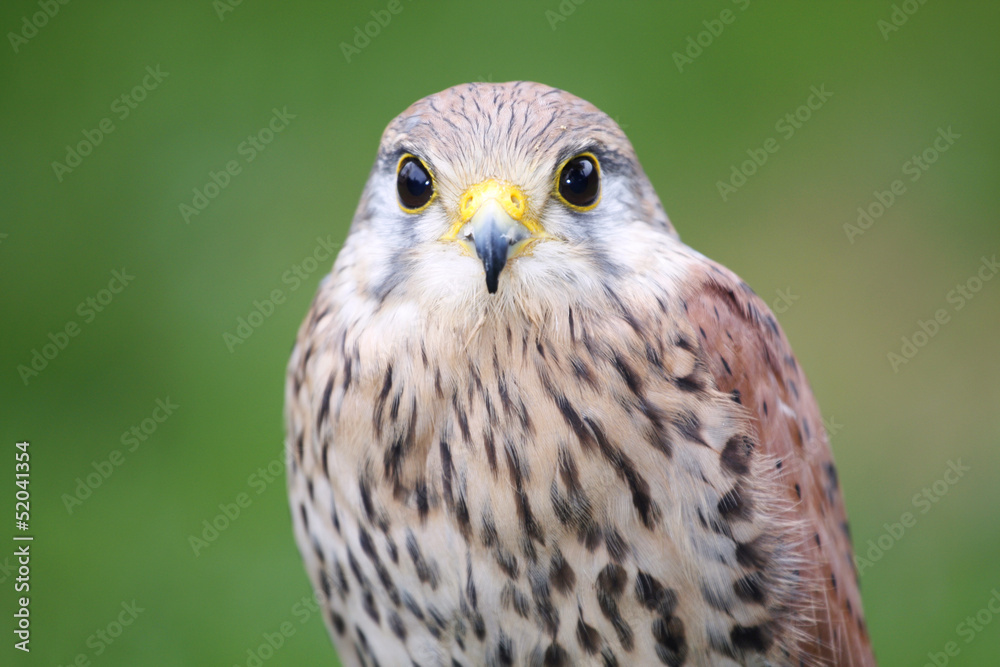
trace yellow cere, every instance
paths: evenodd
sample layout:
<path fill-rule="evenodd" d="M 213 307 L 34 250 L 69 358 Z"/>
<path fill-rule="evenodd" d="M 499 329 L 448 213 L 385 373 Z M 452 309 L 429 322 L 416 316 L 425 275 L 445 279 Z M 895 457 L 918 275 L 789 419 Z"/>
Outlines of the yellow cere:
<path fill-rule="evenodd" d="M 462 228 L 475 214 L 484 203 L 489 200 L 496 200 L 511 218 L 521 223 L 536 237 L 543 237 L 547 236 L 540 224 L 536 221 L 526 216 L 527 204 L 526 198 L 522 190 L 518 187 L 509 183 L 495 179 L 488 179 L 468 188 L 459 198 L 459 215 L 441 240 L 453 240 L 457 238 Z"/>

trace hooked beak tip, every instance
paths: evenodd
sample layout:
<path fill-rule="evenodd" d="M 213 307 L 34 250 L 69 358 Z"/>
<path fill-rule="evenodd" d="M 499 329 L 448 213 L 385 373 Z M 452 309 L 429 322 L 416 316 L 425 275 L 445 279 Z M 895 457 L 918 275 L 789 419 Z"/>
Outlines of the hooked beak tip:
<path fill-rule="evenodd" d="M 499 278 L 511 254 L 512 248 L 529 235 L 528 230 L 518 221 L 510 217 L 494 200 L 486 203 L 473 217 L 469 222 L 476 253 L 482 262 L 485 273 L 487 289 L 490 294 L 496 294 L 498 287 Z"/>

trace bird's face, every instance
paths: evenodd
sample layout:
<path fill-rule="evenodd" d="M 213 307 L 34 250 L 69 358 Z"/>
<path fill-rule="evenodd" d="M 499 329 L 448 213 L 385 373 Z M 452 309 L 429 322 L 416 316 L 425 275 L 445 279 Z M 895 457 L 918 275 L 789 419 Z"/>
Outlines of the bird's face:
<path fill-rule="evenodd" d="M 610 118 L 579 98 L 535 83 L 505 84 L 470 84 L 445 91 L 415 103 L 388 126 L 353 227 L 365 255 L 373 292 L 382 295 L 402 288 L 411 297 L 459 306 L 473 302 L 488 308 L 514 306 L 526 299 L 599 289 L 604 279 L 636 264 L 627 254 L 643 251 L 630 241 L 635 223 L 673 233 L 626 137 Z"/>

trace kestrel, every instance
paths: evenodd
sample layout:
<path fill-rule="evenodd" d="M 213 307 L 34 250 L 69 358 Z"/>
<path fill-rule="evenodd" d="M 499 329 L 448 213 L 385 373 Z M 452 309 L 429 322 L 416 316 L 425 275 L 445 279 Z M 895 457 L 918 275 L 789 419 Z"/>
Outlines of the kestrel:
<path fill-rule="evenodd" d="M 297 542 L 341 659 L 345 665 L 873 665 L 843 503 L 826 433 L 809 385 L 772 313 L 744 281 L 680 242 L 622 129 L 596 107 L 563 91 L 533 82 L 461 85 L 418 101 L 388 125 L 343 249 L 315 297 L 289 361 L 286 397 L 289 490 Z"/>

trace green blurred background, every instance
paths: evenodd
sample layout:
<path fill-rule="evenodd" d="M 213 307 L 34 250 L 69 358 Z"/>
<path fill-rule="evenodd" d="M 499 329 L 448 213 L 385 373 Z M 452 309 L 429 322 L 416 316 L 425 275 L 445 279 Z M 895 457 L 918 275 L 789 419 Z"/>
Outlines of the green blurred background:
<path fill-rule="evenodd" d="M 859 556 L 880 540 L 891 547 L 863 572 L 862 587 L 870 631 L 882 665 L 919 665 L 954 640 L 960 650 L 950 665 L 995 665 L 1000 651 L 1000 618 L 970 633 L 958 624 L 984 610 L 1000 580 L 1000 336 L 1000 279 L 984 282 L 971 298 L 947 296 L 1000 251 L 1000 122 L 1000 5 L 982 2 L 790 2 L 628 3 L 607 1 L 473 4 L 402 0 L 402 11 L 348 61 L 343 49 L 388 2 L 181 3 L 71 2 L 46 19 L 37 0 L 7 0 L 0 7 L 0 211 L 0 508 L 8 541 L 13 534 L 14 442 L 32 442 L 32 653 L 13 649 L 13 546 L 0 548 L 0 664 L 109 665 L 253 665 L 255 651 L 265 665 L 334 664 L 321 616 L 300 603 L 311 593 L 291 533 L 282 468 L 282 391 L 285 360 L 316 285 L 331 263 L 302 264 L 324 238 L 339 244 L 347 229 L 385 124 L 412 101 L 461 81 L 531 79 L 561 87 L 595 103 L 624 126 L 675 225 L 688 244 L 739 272 L 777 310 L 829 422 Z M 276 289 L 287 299 L 231 352 L 223 337 Z M 724 201 L 717 185 L 772 136 L 780 148 Z M 911 359 L 894 369 L 887 358 L 941 308 L 948 317 Z M 234 159 L 240 170 L 189 223 L 179 210 Z M 190 540 L 243 492 L 250 503 L 214 540 L 195 549 Z M 862 234 L 845 231 L 897 178 L 906 189 Z M 84 501 L 67 507 L 66 498 L 117 449 L 124 460 Z M 72 321 L 80 330 L 36 376 L 18 372 Z M 104 120 L 114 127 L 70 172 L 52 167 Z M 269 125 L 275 108 L 295 117 L 251 160 L 243 142 Z M 806 102 L 814 85 L 833 94 L 790 135 L 780 121 Z M 953 139 L 915 182 L 903 169 L 950 127 Z M 154 416 L 157 399 L 178 406 L 143 442 L 122 435 Z M 285 623 L 295 631 L 274 654 L 257 649 Z M 917 520 L 898 540 L 886 530 L 906 511 Z M 120 294 L 101 293 L 121 269 L 134 277 Z M 950 460 L 970 469 L 953 486 L 942 481 Z M 100 312 L 85 303 L 112 297 Z M 928 487 L 936 502 L 913 497 Z"/>

